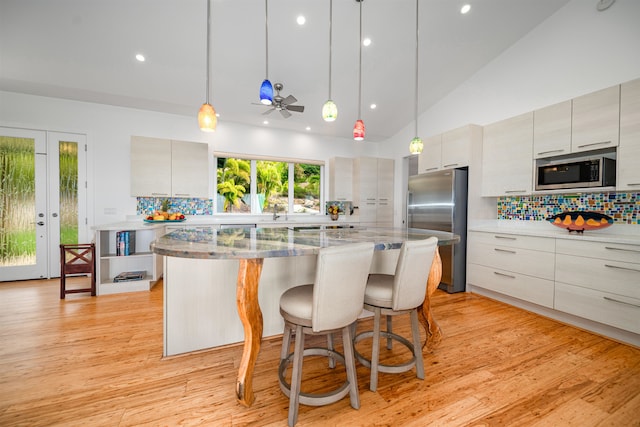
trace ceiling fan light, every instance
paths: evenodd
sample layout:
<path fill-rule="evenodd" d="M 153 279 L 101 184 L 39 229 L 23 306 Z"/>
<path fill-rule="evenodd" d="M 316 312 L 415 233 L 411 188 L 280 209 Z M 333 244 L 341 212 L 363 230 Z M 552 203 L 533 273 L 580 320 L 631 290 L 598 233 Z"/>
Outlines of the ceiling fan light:
<path fill-rule="evenodd" d="M 322 112 L 322 116 L 325 122 L 332 122 L 336 120 L 337 118 L 338 112 L 336 104 L 331 100 L 329 100 L 323 105 Z"/>
<path fill-rule="evenodd" d="M 411 140 L 409 148 L 411 154 L 420 154 L 423 150 L 423 142 L 420 138 L 416 136 Z"/>
<path fill-rule="evenodd" d="M 353 131 L 353 136 L 354 140 L 359 141 L 360 141 L 364 140 L 365 134 L 365 126 L 362 120 L 358 119 L 355 124 Z"/>
<path fill-rule="evenodd" d="M 215 131 L 217 123 L 217 117 L 214 109 L 212 105 L 205 102 L 201 107 L 198 114 L 198 120 L 199 126 L 201 130 L 207 132 L 211 132 Z"/>
<path fill-rule="evenodd" d="M 260 102 L 263 104 L 267 105 L 271 105 L 273 102 L 273 87 L 271 83 L 268 79 L 265 79 L 262 83 L 260 90 Z"/>

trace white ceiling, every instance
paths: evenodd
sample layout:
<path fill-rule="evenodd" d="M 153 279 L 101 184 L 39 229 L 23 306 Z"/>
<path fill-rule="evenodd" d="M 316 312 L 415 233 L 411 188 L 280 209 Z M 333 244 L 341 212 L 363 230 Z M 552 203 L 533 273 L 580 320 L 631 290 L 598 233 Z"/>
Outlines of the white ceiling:
<path fill-rule="evenodd" d="M 0 89 L 193 116 L 196 125 L 197 111 L 205 99 L 206 53 L 206 0 L 0 0 Z M 219 127 L 230 121 L 258 126 L 268 117 L 270 127 L 302 131 L 309 125 L 312 133 L 350 138 L 358 112 L 359 3 L 354 0 L 333 0 L 332 97 L 339 109 L 338 121 L 326 124 L 321 117 L 322 104 L 328 99 L 329 65 L 329 0 L 269 0 L 269 80 L 284 83 L 283 96 L 293 94 L 306 109 L 285 120 L 277 111 L 267 116 L 260 115 L 268 108 L 258 104 L 259 87 L 265 76 L 265 0 L 212 0 L 211 73 L 211 102 L 220 115 Z M 419 110 L 423 112 L 567 3 L 569 0 L 420 0 Z M 370 37 L 373 43 L 362 51 L 362 116 L 367 130 L 366 141 L 383 141 L 413 122 L 415 71 L 415 0 L 365 0 L 362 5 L 363 37 Z M 466 16 L 458 13 L 464 2 L 473 5 Z M 148 58 L 143 64 L 133 58 L 138 51 Z M 295 17 L 305 15 L 307 24 L 299 27 Z M 369 110 L 370 103 L 377 103 L 377 110 Z"/>

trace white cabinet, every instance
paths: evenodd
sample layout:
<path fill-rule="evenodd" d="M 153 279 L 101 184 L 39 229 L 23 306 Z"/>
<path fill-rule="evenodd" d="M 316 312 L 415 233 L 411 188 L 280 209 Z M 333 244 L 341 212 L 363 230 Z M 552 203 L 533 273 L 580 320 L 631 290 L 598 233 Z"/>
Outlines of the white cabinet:
<path fill-rule="evenodd" d="M 131 196 L 179 197 L 194 197 L 207 198 L 209 194 L 209 160 L 207 144 L 183 141 L 175 141 L 164 139 L 134 136 L 131 140 Z"/>
<path fill-rule="evenodd" d="M 477 125 L 468 125 L 448 131 L 442 134 L 442 144 L 441 165 L 442 169 L 450 169 L 469 166 L 470 161 L 471 145 L 477 143 L 481 143 L 482 133 L 482 128 Z"/>
<path fill-rule="evenodd" d="M 377 162 L 377 183 L 377 201 L 378 203 L 376 215 L 376 224 L 379 226 L 393 226 L 393 203 L 394 199 L 393 195 L 394 187 L 394 159 L 389 159 L 379 158 Z"/>
<path fill-rule="evenodd" d="M 123 224 L 121 228 L 112 225 L 106 229 L 98 229 L 96 233 L 96 283 L 98 295 L 148 290 L 154 286 L 162 274 L 162 257 L 150 252 L 150 243 L 165 233 L 163 226 L 133 227 L 129 224 Z M 130 255 L 118 255 L 117 248 L 118 242 L 117 237 L 119 232 L 135 233 L 135 251 Z M 145 275 L 141 280 L 114 282 L 114 278 L 119 274 L 125 272 L 137 272 L 142 270 Z"/>
<path fill-rule="evenodd" d="M 208 170 L 209 166 L 208 145 L 203 143 L 198 143 L 183 141 L 171 141 L 171 159 L 172 163 L 171 170 L 171 193 L 173 197 L 209 198 L 209 175 Z"/>
<path fill-rule="evenodd" d="M 418 161 L 418 173 L 426 173 L 436 171 L 441 168 L 442 146 L 442 134 L 432 136 L 428 137 L 423 140 L 423 151 L 419 154 Z"/>
<path fill-rule="evenodd" d="M 171 197 L 171 141 L 164 139 L 145 137 L 131 137 L 131 196 L 144 196 L 167 197 Z"/>
<path fill-rule="evenodd" d="M 329 167 L 330 171 L 329 178 L 329 196 L 328 200 L 345 201 L 351 201 L 354 199 L 353 194 L 353 158 L 337 157 L 329 158 Z"/>
<path fill-rule="evenodd" d="M 575 98 L 572 102 L 572 140 L 571 144 L 573 152 L 579 152 L 617 146 L 619 141 L 620 95 L 620 85 L 612 87 Z"/>
<path fill-rule="evenodd" d="M 468 125 L 445 132 L 442 134 L 433 136 L 425 139 L 423 152 L 419 155 L 418 162 L 418 173 L 424 173 L 447 169 L 451 169 L 469 166 L 471 153 L 472 144 L 480 144 L 482 139 L 482 128 L 477 125 Z"/>
<path fill-rule="evenodd" d="M 533 113 L 531 112 L 488 125 L 484 128 L 482 185 L 482 196 L 489 197 L 510 196 L 528 194 L 532 193 L 533 169 L 532 149 L 533 145 Z"/>
<path fill-rule="evenodd" d="M 358 211 L 360 223 L 364 225 L 383 226 L 393 226 L 393 200 L 394 172 L 394 160 L 368 157 L 361 157 L 354 160 L 354 206 L 358 206 Z"/>
<path fill-rule="evenodd" d="M 550 308 L 553 307 L 554 289 L 554 239 L 548 238 L 469 231 L 468 236 L 468 253 L 467 282 L 472 285 L 478 287 Z"/>
<path fill-rule="evenodd" d="M 584 240 L 588 236 L 544 237 L 518 234 L 518 231 L 496 232 L 469 230 L 468 237 L 467 289 L 538 313 L 564 322 L 636 345 L 640 345 L 640 244 L 604 242 L 600 240 Z"/>
<path fill-rule="evenodd" d="M 569 100 L 534 111 L 534 117 L 533 158 L 540 158 L 563 155 L 571 153 L 571 148 L 572 102 Z"/>
<path fill-rule="evenodd" d="M 556 270 L 555 309 L 561 311 L 638 334 L 640 329 L 640 245 L 615 244 L 587 241 L 577 241 L 558 239 L 556 250 Z"/>
<path fill-rule="evenodd" d="M 616 189 L 619 191 L 623 190 L 628 191 L 636 191 L 640 190 L 640 79 L 621 84 L 620 121 L 620 138 L 617 159 L 617 172 L 618 172 Z"/>

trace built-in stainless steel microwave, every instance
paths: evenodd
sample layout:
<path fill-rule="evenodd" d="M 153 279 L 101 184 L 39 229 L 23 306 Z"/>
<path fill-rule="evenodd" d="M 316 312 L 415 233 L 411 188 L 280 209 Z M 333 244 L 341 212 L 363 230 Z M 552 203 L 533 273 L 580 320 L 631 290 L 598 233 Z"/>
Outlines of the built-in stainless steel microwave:
<path fill-rule="evenodd" d="M 535 190 L 542 190 L 584 188 L 615 186 L 616 180 L 616 160 L 602 156 L 587 158 L 555 160 L 549 160 L 539 159 L 536 164 L 536 178 Z"/>

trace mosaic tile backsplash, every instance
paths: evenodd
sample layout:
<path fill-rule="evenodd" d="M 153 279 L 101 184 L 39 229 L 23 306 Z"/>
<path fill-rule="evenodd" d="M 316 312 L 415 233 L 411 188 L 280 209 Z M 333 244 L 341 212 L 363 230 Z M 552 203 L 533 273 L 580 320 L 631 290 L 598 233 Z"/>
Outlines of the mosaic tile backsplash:
<path fill-rule="evenodd" d="M 211 199 L 189 198 L 168 198 L 170 206 L 169 210 L 183 213 L 185 215 L 213 215 L 213 202 Z M 168 199 L 165 197 L 137 197 L 136 215 L 150 215 L 155 211 L 160 209 L 163 200 Z"/>
<path fill-rule="evenodd" d="M 564 194 L 506 197 L 497 198 L 497 218 L 504 220 L 523 220 L 542 221 L 552 216 L 566 211 L 583 210 L 593 211 L 605 214 L 613 218 L 615 223 L 640 225 L 640 193 L 635 192 L 629 193 L 620 192 L 616 193 L 604 193 Z M 170 210 L 181 212 L 186 215 L 213 215 L 213 201 L 209 199 L 189 198 L 170 198 Z M 144 197 L 138 197 L 136 210 L 138 215 L 148 215 L 159 209 L 164 198 Z"/>
<path fill-rule="evenodd" d="M 497 203 L 497 219 L 512 220 L 523 220 L 542 221 L 552 216 L 566 211 L 587 210 L 605 214 L 613 218 L 614 223 L 640 225 L 640 193 L 634 192 L 627 193 L 623 192 L 605 193 L 563 194 L 508 197 L 499 197 Z"/>

